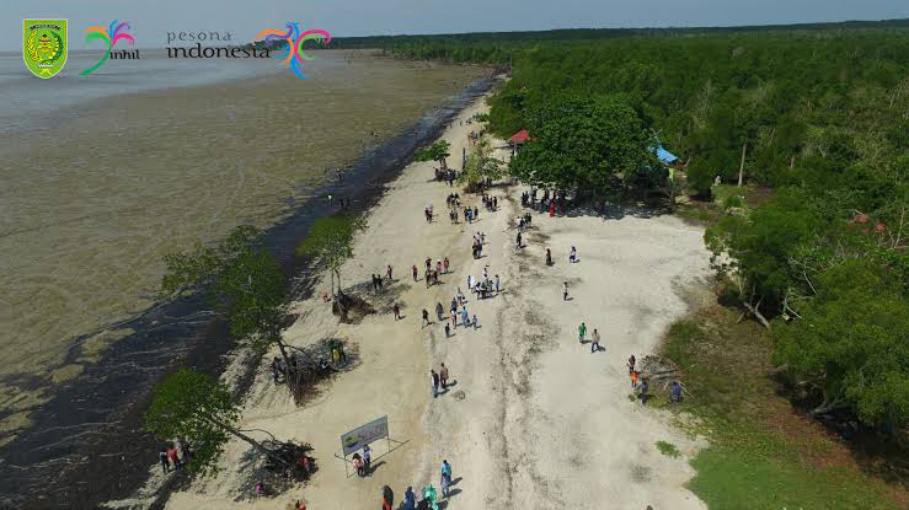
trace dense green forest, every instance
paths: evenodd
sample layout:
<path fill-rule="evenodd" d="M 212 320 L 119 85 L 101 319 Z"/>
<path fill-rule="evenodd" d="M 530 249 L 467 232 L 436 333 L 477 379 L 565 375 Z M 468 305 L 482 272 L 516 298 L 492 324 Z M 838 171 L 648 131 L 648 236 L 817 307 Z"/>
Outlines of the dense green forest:
<path fill-rule="evenodd" d="M 575 31 L 349 40 L 347 48 L 359 44 L 385 47 L 401 56 L 507 65 L 512 78 L 492 96 L 489 129 L 502 137 L 526 127 L 534 138 L 512 163 L 511 172 L 527 182 L 552 185 L 569 193 L 593 190 L 593 195 L 661 186 L 652 179 L 641 179 L 641 169 L 655 168 L 647 148 L 657 141 L 680 157 L 687 192 L 696 202 L 715 202 L 718 188 L 759 190 L 760 201 L 744 200 L 734 191 L 719 206 L 724 212 L 709 228 L 705 239 L 714 253 L 717 270 L 745 312 L 772 331 L 776 361 L 802 387 L 810 387 L 815 413 L 847 408 L 864 423 L 887 432 L 906 425 L 909 420 L 909 231 L 909 35 L 906 20 L 873 24 L 811 25 L 770 29 Z"/>

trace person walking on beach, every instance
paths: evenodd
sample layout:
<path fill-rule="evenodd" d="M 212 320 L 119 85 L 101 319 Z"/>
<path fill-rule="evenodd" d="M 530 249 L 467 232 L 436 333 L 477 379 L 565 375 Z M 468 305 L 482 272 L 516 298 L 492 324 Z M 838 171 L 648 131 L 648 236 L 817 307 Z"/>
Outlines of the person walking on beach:
<path fill-rule="evenodd" d="M 600 347 L 600 335 L 595 327 L 592 334 L 591 353 L 598 352 Z"/>
<path fill-rule="evenodd" d="M 573 263 L 577 262 L 577 252 L 576 248 L 572 245 L 569 258 L 569 263 Z"/>
<path fill-rule="evenodd" d="M 433 370 L 431 370 L 431 380 L 433 395 L 434 398 L 437 398 L 439 390 L 439 384 L 440 382 L 438 374 Z"/>
<path fill-rule="evenodd" d="M 633 389 L 637 388 L 638 378 L 639 378 L 639 374 L 638 372 L 633 370 L 630 374 L 631 381 L 631 385 L 632 389 Z"/>
<path fill-rule="evenodd" d="M 519 249 L 523 248 L 522 241 L 522 233 L 520 232 L 518 232 L 516 240 L 517 248 Z"/>
<path fill-rule="evenodd" d="M 563 287 L 563 301 L 567 301 L 569 298 L 569 293 L 568 282 L 564 282 Z"/>
<path fill-rule="evenodd" d="M 394 320 L 396 321 L 400 319 L 401 318 L 399 305 L 396 302 L 393 306 Z"/>
<path fill-rule="evenodd" d="M 437 318 L 439 322 L 443 322 L 444 306 L 440 303 L 442 302 L 437 302 L 436 309 Z"/>
<path fill-rule="evenodd" d="M 391 265 L 388 265 L 387 268 L 387 278 L 390 282 L 393 281 L 393 270 Z"/>
<path fill-rule="evenodd" d="M 583 322 L 578 326 L 579 343 L 583 343 L 587 332 L 587 328 L 586 324 Z"/>
<path fill-rule="evenodd" d="M 449 374 L 449 370 L 443 362 L 440 365 L 439 377 L 440 381 L 440 385 L 443 390 L 447 389 L 448 385 Z"/>
<path fill-rule="evenodd" d="M 647 394 L 649 387 L 648 381 L 646 376 L 642 376 L 640 390 L 639 395 L 642 405 L 646 405 L 646 402 L 648 398 Z"/>
<path fill-rule="evenodd" d="M 441 468 L 441 478 L 440 483 L 442 490 L 443 495 L 445 498 L 449 498 L 449 490 L 452 483 L 452 470 L 451 466 L 447 460 L 443 460 Z"/>
<path fill-rule="evenodd" d="M 413 275 L 413 279 L 415 282 L 418 281 L 418 270 L 416 265 L 413 265 L 412 271 Z"/>
<path fill-rule="evenodd" d="M 628 361 L 629 374 L 634 373 L 635 369 L 636 360 L 634 355 L 631 355 Z"/>
<path fill-rule="evenodd" d="M 458 325 L 457 313 L 456 309 L 451 312 L 451 320 L 452 326 L 455 330 L 456 329 Z"/>
<path fill-rule="evenodd" d="M 447 274 L 449 272 L 449 268 L 450 264 L 448 257 L 445 257 L 443 261 L 443 274 Z"/>
<path fill-rule="evenodd" d="M 450 338 L 451 334 L 450 324 L 449 324 L 446 322 L 444 327 L 445 335 L 446 338 Z"/>
<path fill-rule="evenodd" d="M 422 309 L 422 325 L 421 329 L 426 327 L 430 322 L 429 317 L 429 313 L 426 309 Z"/>
<path fill-rule="evenodd" d="M 551 251 L 548 247 L 546 250 L 546 265 L 548 266 L 552 266 L 553 262 L 552 258 Z"/>
<path fill-rule="evenodd" d="M 478 329 L 478 320 L 476 314 L 474 314 L 472 318 L 472 325 L 474 330 Z"/>

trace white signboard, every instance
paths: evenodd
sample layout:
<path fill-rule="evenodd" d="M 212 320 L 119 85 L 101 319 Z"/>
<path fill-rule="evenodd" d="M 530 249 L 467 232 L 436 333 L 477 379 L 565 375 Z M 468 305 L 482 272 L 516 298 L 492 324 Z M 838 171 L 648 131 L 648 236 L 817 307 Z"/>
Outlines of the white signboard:
<path fill-rule="evenodd" d="M 388 437 L 388 425 L 387 415 L 359 427 L 341 436 L 342 450 L 345 456 L 353 453 L 361 449 L 365 446 L 377 440 Z"/>

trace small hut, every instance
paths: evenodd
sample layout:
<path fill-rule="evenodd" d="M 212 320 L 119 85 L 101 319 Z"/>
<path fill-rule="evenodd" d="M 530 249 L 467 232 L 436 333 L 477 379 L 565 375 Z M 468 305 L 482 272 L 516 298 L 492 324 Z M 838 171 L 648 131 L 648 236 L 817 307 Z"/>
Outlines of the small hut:
<path fill-rule="evenodd" d="M 510 137 L 509 141 L 512 151 L 512 156 L 514 156 L 519 149 L 527 142 L 531 140 L 529 133 L 526 129 L 522 129 Z"/>

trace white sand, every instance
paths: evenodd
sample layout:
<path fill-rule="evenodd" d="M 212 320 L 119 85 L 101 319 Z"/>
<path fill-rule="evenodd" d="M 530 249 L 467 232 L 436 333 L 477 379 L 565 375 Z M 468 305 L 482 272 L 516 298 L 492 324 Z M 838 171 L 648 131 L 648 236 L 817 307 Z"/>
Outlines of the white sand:
<path fill-rule="evenodd" d="M 384 311 L 356 325 L 341 325 L 319 298 L 296 304 L 303 317 L 287 333 L 288 342 L 301 347 L 326 337 L 341 337 L 358 346 L 362 364 L 327 383 L 317 400 L 301 408 L 295 407 L 283 388 L 274 388 L 263 369 L 248 397 L 241 427 L 268 429 L 280 438 L 311 442 L 320 468 L 310 483 L 274 499 L 250 499 L 250 469 L 237 470 L 248 449 L 244 443 L 231 442 L 221 462 L 225 469 L 217 478 L 196 482 L 190 490 L 173 495 L 166 508 L 174 510 L 205 508 L 279 508 L 303 494 L 311 509 L 380 508 L 381 486 L 391 485 L 399 501 L 407 485 L 438 484 L 439 465 L 444 457 L 452 463 L 456 484 L 448 509 L 538 509 L 561 508 L 672 509 L 707 508 L 683 487 L 693 473 L 687 462 L 698 446 L 670 426 L 670 418 L 628 400 L 630 391 L 625 359 L 649 353 L 669 324 L 687 309 L 676 289 L 706 274 L 708 258 L 700 230 L 671 217 L 604 219 L 591 217 L 557 218 L 536 214 L 521 253 L 514 248 L 515 219 L 520 210 L 520 188 L 495 188 L 501 210 L 489 214 L 473 195 L 466 202 L 480 205 L 480 221 L 474 225 L 449 225 L 445 203 L 449 187 L 432 181 L 432 164 L 411 164 L 369 216 L 369 228 L 357 239 L 356 256 L 342 271 L 347 284 L 363 282 L 392 263 L 405 319 L 396 323 L 388 311 L 391 299 L 366 296 Z M 502 277 L 504 292 L 496 298 L 478 302 L 469 296 L 468 310 L 479 317 L 480 330 L 458 330 L 446 341 L 441 323 L 421 329 L 421 309 L 426 308 L 434 319 L 435 302 L 441 301 L 446 309 L 458 285 L 466 292 L 467 275 L 482 276 L 483 266 Z M 345 477 L 345 464 L 335 457 L 342 433 L 387 413 L 392 437 L 408 443 L 383 458 L 384 444 L 376 445 L 371 478 Z M 411 279 L 411 265 L 422 269 L 426 256 L 438 261 L 448 255 L 455 273 L 442 277 L 444 284 L 430 288 Z M 444 361 L 457 385 L 434 401 L 428 373 Z M 457 119 L 443 137 L 452 144 L 450 163 L 458 165 L 468 132 L 479 125 L 459 126 Z M 576 340 L 579 322 L 600 330 L 604 350 L 595 354 Z M 486 233 L 485 257 L 474 261 L 470 255 L 471 236 L 478 229 Z M 683 456 L 675 460 L 659 453 L 654 444 L 661 439 L 679 446 Z M 427 225 L 422 210 L 432 202 L 438 219 Z M 459 115 L 464 120 L 487 108 L 479 102 Z M 567 260 L 571 245 L 579 249 L 580 263 L 570 265 Z M 553 249 L 554 268 L 543 265 L 545 246 Z M 568 281 L 573 301 L 562 301 L 562 281 Z"/>

